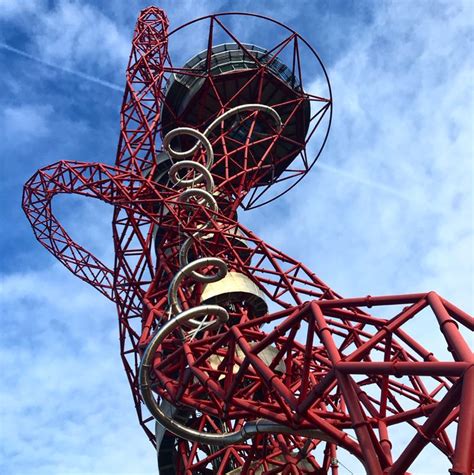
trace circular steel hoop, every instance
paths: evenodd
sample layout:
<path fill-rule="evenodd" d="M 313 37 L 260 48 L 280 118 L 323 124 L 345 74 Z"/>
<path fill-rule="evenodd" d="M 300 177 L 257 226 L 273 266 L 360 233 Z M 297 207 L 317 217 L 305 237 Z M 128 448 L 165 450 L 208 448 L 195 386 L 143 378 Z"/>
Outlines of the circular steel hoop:
<path fill-rule="evenodd" d="M 193 261 L 176 273 L 169 287 L 168 294 L 168 300 L 173 313 L 181 313 L 183 309 L 178 297 L 178 289 L 180 284 L 185 277 L 192 275 L 193 278 L 199 282 L 204 283 L 210 283 L 215 282 L 223 278 L 227 273 L 227 265 L 221 259 L 212 257 L 204 257 Z M 217 268 L 217 273 L 208 275 L 197 272 L 198 269 L 207 266 L 212 266 Z"/>
<path fill-rule="evenodd" d="M 200 144 L 203 146 L 206 151 L 207 162 L 205 167 L 209 169 L 212 165 L 214 156 L 211 144 L 205 135 L 193 128 L 187 127 L 179 127 L 169 132 L 163 139 L 163 147 L 169 153 L 171 157 L 180 160 L 192 156 L 198 148 Z M 181 135 L 187 135 L 197 139 L 196 143 L 190 149 L 183 151 L 176 151 L 171 146 L 171 142 L 173 138 Z"/>
<path fill-rule="evenodd" d="M 304 97 L 308 98 L 314 103 L 323 104 L 317 114 L 312 115 L 307 135 L 304 140 L 303 149 L 285 170 L 272 182 L 251 189 L 243 199 L 241 205 L 245 209 L 254 209 L 271 202 L 288 192 L 310 171 L 318 159 L 327 141 L 332 121 L 332 90 L 327 71 L 319 55 L 307 40 L 290 27 L 270 17 L 260 14 L 245 12 L 223 12 L 199 17 L 175 28 L 169 32 L 168 37 L 170 44 L 179 42 L 178 36 L 185 29 L 207 21 L 210 25 L 206 26 L 209 39 L 208 50 L 218 43 L 213 44 L 214 39 L 211 30 L 216 24 L 233 17 L 241 17 L 247 23 L 251 18 L 274 25 L 297 43 L 300 48 L 304 48 L 310 59 L 305 62 L 319 70 L 325 97 L 319 97 L 312 94 L 304 93 Z M 196 72 L 191 73 L 191 69 L 171 66 L 167 69 L 167 73 L 183 75 L 190 74 L 195 76 Z M 235 38 L 234 42 L 245 43 Z M 201 72 L 199 77 L 205 77 Z M 305 157 L 311 153 L 312 157 Z M 201 31 L 201 36 L 206 33 Z M 280 55 L 280 50 L 276 55 Z M 303 64 L 301 69 L 305 69 Z"/>
<path fill-rule="evenodd" d="M 198 162 L 187 160 L 182 160 L 172 165 L 169 171 L 169 175 L 172 182 L 180 187 L 191 187 L 197 184 L 204 182 L 206 191 L 210 193 L 214 187 L 214 182 L 211 174 L 205 166 Z M 180 178 L 177 173 L 183 169 L 193 169 L 199 172 L 199 174 L 193 178 L 189 179 Z"/>

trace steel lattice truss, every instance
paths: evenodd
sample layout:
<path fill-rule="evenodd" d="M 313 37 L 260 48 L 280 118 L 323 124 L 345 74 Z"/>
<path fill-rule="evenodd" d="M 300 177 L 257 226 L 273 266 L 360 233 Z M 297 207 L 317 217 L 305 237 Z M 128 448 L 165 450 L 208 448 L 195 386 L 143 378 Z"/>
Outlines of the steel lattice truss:
<path fill-rule="evenodd" d="M 143 405 L 138 380 L 139 361 L 153 334 L 169 319 L 168 286 L 180 267 L 178 253 L 185 236 L 197 236 L 203 222 L 209 222 L 208 237 L 194 240 L 190 249 L 195 256 L 215 256 L 225 261 L 230 269 L 249 277 L 275 310 L 256 317 L 244 302 L 232 302 L 229 321 L 215 330 L 204 330 L 190 335 L 178 330 L 169 335 L 155 354 L 152 371 L 156 396 L 178 408 L 186 424 L 202 432 L 217 433 L 239 429 L 248 421 L 263 420 L 288 428 L 277 433 L 262 432 L 238 444 L 216 447 L 174 437 L 168 448 L 178 473 L 338 473 L 337 451 L 344 449 L 359 459 L 370 474 L 403 474 L 426 445 L 432 444 L 452 462 L 452 474 L 470 474 L 472 465 L 474 394 L 473 356 L 458 327 L 474 328 L 472 318 L 434 293 L 344 299 L 333 291 L 304 265 L 267 244 L 237 221 L 237 208 L 245 202 L 251 207 L 270 185 L 258 186 L 270 173 L 254 151 L 271 150 L 275 143 L 293 140 L 269 123 L 265 137 L 251 134 L 256 125 L 266 120 L 262 112 L 246 112 L 237 120 L 250 126 L 246 138 L 237 140 L 231 132 L 236 126 L 225 122 L 209 138 L 217 156 L 213 171 L 219 212 L 213 212 L 197 201 L 183 208 L 178 189 L 160 178 L 159 141 L 164 132 L 161 116 L 166 113 L 165 92 L 170 75 L 187 73 L 183 68 L 174 68 L 168 54 L 168 20 L 162 10 L 151 6 L 141 12 L 134 35 L 121 114 L 121 127 L 116 165 L 62 161 L 39 170 L 25 185 L 23 206 L 38 240 L 70 270 L 116 303 L 119 317 L 121 354 L 141 424 L 151 441 L 155 442 L 154 420 Z M 71 239 L 51 211 L 52 198 L 59 193 L 78 194 L 114 205 L 113 232 L 115 247 L 115 268 L 111 269 Z M 331 100 L 302 92 L 300 96 L 271 105 L 278 111 L 289 107 L 288 118 L 301 106 L 302 97 L 312 102 L 309 133 L 300 142 L 301 168 L 292 165 L 292 176 L 303 176 L 311 167 L 306 145 L 322 126 L 323 117 L 330 113 Z M 236 92 L 234 100 L 253 83 L 263 85 L 269 66 L 286 47 L 293 50 L 293 72 L 302 85 L 297 33 L 290 33 L 268 53 L 272 59 L 261 62 L 254 75 Z M 411 322 L 439 329 L 439 337 L 447 343 L 451 361 L 437 360 L 435 351 L 423 348 L 405 329 Z M 202 288 L 187 277 L 178 292 L 186 310 L 198 304 Z M 223 28 L 237 45 L 241 43 L 224 23 L 225 16 L 209 16 L 209 52 L 217 26 Z M 210 81 L 209 93 L 219 98 L 221 114 L 234 105 L 219 97 L 219 89 L 209 71 L 200 73 Z M 412 428 L 414 436 L 404 447 L 391 447 L 395 432 Z M 171 109 L 167 113 L 179 126 L 189 125 Z M 198 148 L 192 160 L 205 163 L 205 151 Z M 265 348 L 272 348 L 270 360 L 261 356 Z M 239 171 L 229 176 L 230 167 Z"/>

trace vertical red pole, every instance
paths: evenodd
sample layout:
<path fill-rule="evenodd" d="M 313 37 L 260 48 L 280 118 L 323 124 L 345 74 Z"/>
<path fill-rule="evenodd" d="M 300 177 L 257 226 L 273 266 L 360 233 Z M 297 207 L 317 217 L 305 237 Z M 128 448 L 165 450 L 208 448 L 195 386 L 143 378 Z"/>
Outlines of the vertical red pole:
<path fill-rule="evenodd" d="M 141 11 L 137 21 L 132 42 L 132 48 L 126 74 L 126 83 L 124 97 L 121 110 L 121 127 L 116 164 L 133 171 L 140 172 L 145 164 L 151 164 L 156 157 L 155 136 L 160 117 L 160 105 L 162 94 L 163 68 L 168 56 L 167 38 L 169 22 L 164 11 L 155 7 L 149 7 Z"/>
<path fill-rule="evenodd" d="M 146 168 L 149 174 L 148 178 L 152 180 L 152 166 L 156 165 L 156 133 L 160 118 L 160 111 L 162 95 L 163 69 L 168 56 L 167 39 L 169 22 L 163 10 L 155 7 L 149 7 L 142 10 L 136 23 L 129 62 L 127 67 L 125 92 L 121 110 L 121 127 L 116 162 L 117 166 L 141 175 Z M 148 428 L 143 418 L 137 380 L 139 351 L 139 342 L 141 330 L 138 326 L 143 312 L 143 298 L 154 271 L 150 250 L 151 229 L 149 217 L 116 206 L 113 219 L 115 251 L 115 277 L 116 299 L 120 325 L 120 342 L 122 359 L 132 391 L 139 420 L 150 439 L 154 441 L 153 429 Z"/>
<path fill-rule="evenodd" d="M 451 471 L 452 475 L 459 475 L 471 473 L 473 469 L 474 437 L 474 367 L 472 367 L 464 373 L 457 434 L 453 464 Z"/>

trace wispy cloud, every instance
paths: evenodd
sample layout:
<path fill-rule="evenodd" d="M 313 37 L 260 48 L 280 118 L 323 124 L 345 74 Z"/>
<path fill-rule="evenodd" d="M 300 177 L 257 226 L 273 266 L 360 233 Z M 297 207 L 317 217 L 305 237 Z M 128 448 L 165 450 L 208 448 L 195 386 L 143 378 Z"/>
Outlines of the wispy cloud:
<path fill-rule="evenodd" d="M 114 18 L 116 16 L 114 10 L 104 13 L 100 7 L 84 2 L 74 2 L 63 0 L 59 0 L 52 9 L 44 10 L 37 23 L 33 23 L 31 30 L 35 45 L 43 59 L 74 69 L 81 65 L 80 70 L 84 70 L 88 73 L 93 71 L 109 72 L 114 71 L 114 76 L 122 76 L 130 50 L 132 31 L 123 30 Z"/>
<path fill-rule="evenodd" d="M 472 252 L 467 249 L 473 244 L 473 153 L 472 116 L 474 112 L 471 74 L 474 59 L 469 38 L 468 4 L 455 6 L 440 2 L 435 9 L 425 9 L 422 4 L 415 4 L 409 14 L 398 3 L 388 3 L 382 8 L 373 10 L 373 24 L 360 26 L 345 41 L 344 48 L 328 71 L 334 94 L 334 120 L 327 147 L 312 172 L 285 198 L 248 216 L 248 224 L 270 240 L 310 265 L 320 276 L 345 294 L 406 292 L 434 289 L 468 309 L 474 308 L 471 289 L 473 278 Z M 302 240 L 289 240 L 286 231 L 288 227 Z M 274 220 L 278 212 L 282 220 Z M 439 30 L 445 31 L 440 39 Z"/>
<path fill-rule="evenodd" d="M 64 272 L 62 267 L 55 263 L 39 271 L 16 272 L 2 279 L 1 292 L 2 310 L 9 318 L 3 320 L 0 350 L 2 385 L 0 389 L 0 471 L 4 474 L 19 474 L 62 475 L 67 473 L 94 474 L 123 474 L 152 473 L 155 467 L 153 452 L 144 438 L 130 402 L 130 393 L 118 355 L 115 308 L 91 288 Z M 124 447 L 124 439 L 137 458 L 130 458 Z M 30 424 L 34 419 L 34 431 Z"/>
<path fill-rule="evenodd" d="M 10 52 L 21 56 L 36 62 L 45 66 L 49 68 L 55 69 L 72 75 L 85 80 L 95 83 L 113 90 L 123 92 L 124 88 L 119 85 L 110 82 L 80 71 L 63 66 L 59 64 L 55 64 L 51 62 L 40 58 L 27 52 L 14 47 L 5 43 L 0 42 L 0 48 Z"/>
<path fill-rule="evenodd" d="M 387 193 L 400 199 L 409 202 L 413 200 L 408 196 L 391 187 L 381 183 L 376 182 L 358 174 L 338 168 L 327 165 L 323 163 L 317 163 L 316 170 L 321 170 L 333 173 L 344 178 L 374 189 L 374 190 L 378 190 L 384 193 Z"/>
<path fill-rule="evenodd" d="M 328 45 L 319 52 L 328 66 L 335 100 L 333 129 L 327 146 L 314 169 L 290 194 L 270 205 L 240 216 L 250 229 L 305 264 L 345 296 L 435 290 L 467 310 L 473 309 L 472 294 L 472 115 L 472 2 L 414 2 L 409 9 L 401 2 L 373 2 L 368 20 L 339 10 L 336 2 L 326 5 L 324 14 L 315 2 L 294 2 L 274 2 L 266 13 L 275 18 L 290 18 L 295 29 L 306 30 L 310 43 Z M 116 312 L 112 305 L 85 284 L 72 276 L 36 243 L 20 210 L 21 184 L 38 167 L 65 157 L 72 160 L 110 161 L 117 142 L 119 97 L 108 90 L 123 91 L 119 84 L 102 78 L 122 78 L 136 13 L 147 4 L 143 1 L 102 6 L 59 0 L 52 8 L 40 1 L 34 9 L 20 9 L 21 2 L 9 2 L 8 18 L 15 26 L 15 34 L 3 37 L 1 63 L 15 88 L 4 90 L 2 128 L 12 136 L 10 149 L 2 139 L 2 181 L 15 180 L 2 190 L 2 203 L 14 210 L 5 227 L 10 251 L 1 258 L 10 263 L 2 281 L 1 388 L 0 472 L 7 474 L 58 474 L 153 473 L 156 469 L 155 453 L 137 424 L 129 389 L 119 357 Z M 110 210 L 68 199 L 53 204 L 73 238 L 111 262 L 110 216 L 102 217 Z M 162 1 L 174 26 L 200 14 L 218 10 L 223 2 Z M 38 67 L 29 72 L 20 57 L 81 79 L 52 88 Z M 446 473 L 447 460 L 437 453 L 423 452 L 413 473 Z M 185 45 L 173 44 L 171 49 L 185 59 L 195 51 L 195 38 L 187 38 Z M 78 86 L 83 80 L 101 85 L 84 99 Z M 412 331 L 427 340 L 436 335 L 423 325 Z M 23 14 L 33 14 L 35 25 L 24 21 Z M 342 463 L 355 473 L 359 472 L 341 455 Z M 22 33 L 23 43 L 13 41 Z M 331 43 L 337 36 L 337 49 Z"/>

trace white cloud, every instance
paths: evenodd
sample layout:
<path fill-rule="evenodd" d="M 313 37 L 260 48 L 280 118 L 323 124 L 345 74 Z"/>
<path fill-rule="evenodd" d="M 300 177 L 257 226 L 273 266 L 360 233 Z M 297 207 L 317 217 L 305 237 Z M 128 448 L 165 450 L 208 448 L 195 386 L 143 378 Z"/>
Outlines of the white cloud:
<path fill-rule="evenodd" d="M 334 96 L 334 119 L 328 145 L 315 169 L 286 197 L 269 208 L 255 211 L 248 218 L 271 242 L 279 244 L 308 264 L 326 281 L 345 294 L 392 293 L 435 289 L 469 309 L 473 306 L 470 289 L 473 277 L 471 245 L 473 240 L 472 219 L 472 118 L 474 111 L 472 96 L 472 57 L 466 10 L 443 3 L 425 11 L 424 4 L 417 4 L 407 14 L 401 4 L 391 3 L 377 10 L 374 25 L 360 30 L 356 36 L 347 38 L 347 51 L 329 70 Z M 290 224 L 283 227 L 273 219 L 276 213 L 288 215 Z M 298 235 L 298 243 L 286 237 L 288 228 Z M 268 218 L 262 223 L 261 212 Z"/>
<path fill-rule="evenodd" d="M 6 140 L 13 139 L 23 141 L 37 139 L 46 136 L 49 132 L 49 120 L 53 112 L 52 106 L 46 105 L 31 105 L 23 105 L 15 107 L 5 107 L 2 112 L 0 121 L 3 125 L 2 132 Z"/>
<path fill-rule="evenodd" d="M 244 217 L 250 228 L 287 253 L 301 260 L 338 291 L 350 295 L 436 290 L 464 309 L 472 309 L 472 85 L 472 45 L 468 35 L 470 3 L 416 3 L 405 9 L 404 3 L 378 5 L 374 25 L 356 25 L 346 38 L 344 52 L 328 72 L 334 87 L 335 119 L 328 146 L 320 159 L 324 167 L 318 167 L 286 197 Z M 78 473 L 151 473 L 156 470 L 155 453 L 138 425 L 119 355 L 116 312 L 112 304 L 57 264 L 40 270 L 9 273 L 4 280 L 1 367 L 4 384 L 0 396 L 2 442 L 4 473 L 47 474 Z M 52 11 L 36 6 L 37 22 L 31 37 L 42 57 L 52 62 L 87 71 L 115 70 L 129 55 L 132 23 L 124 34 L 112 19 L 92 5 L 60 1 Z M 57 207 L 73 237 L 111 263 L 109 223 L 101 220 L 104 209 L 67 202 Z M 39 102 L 3 110 L 5 124 L 26 141 L 27 134 L 46 137 L 52 108 Z M 173 27 L 190 16 L 217 9 L 213 3 L 165 2 Z M 422 457 L 413 473 L 433 473 L 445 463 L 443 457 L 427 455 Z M 26 12 L 25 1 L 9 5 L 9 16 Z M 45 252 L 38 246 L 25 250 L 33 263 Z M 195 43 L 191 41 L 185 45 L 194 54 Z M 278 10 L 268 13 L 279 19 Z"/>
<path fill-rule="evenodd" d="M 271 205 L 242 216 L 261 236 L 306 264 L 337 291 L 347 296 L 405 293 L 434 290 L 468 312 L 474 310 L 473 227 L 473 122 L 474 110 L 472 88 L 472 4 L 450 3 L 415 3 L 409 8 L 399 3 L 385 3 L 375 11 L 374 24 L 360 29 L 346 39 L 346 51 L 328 70 L 334 94 L 334 119 L 328 145 L 315 169 L 288 195 Z M 408 326 L 411 334 L 427 347 L 446 356 L 446 343 L 434 319 L 422 317 Z M 409 470 L 414 473 L 429 474 L 447 473 L 449 461 L 434 448 L 426 448 Z M 402 434 L 391 431 L 398 453 L 403 445 Z M 359 469 L 340 454 L 344 464 L 359 474 Z"/>
<path fill-rule="evenodd" d="M 15 0 L 0 0 L 0 18 L 9 19 L 17 17 L 21 15 L 30 15 L 43 8 L 45 4 L 45 0 L 24 0 L 20 2 Z"/>
<path fill-rule="evenodd" d="M 54 9 L 43 13 L 40 17 L 40 21 L 34 26 L 35 41 L 43 59 L 50 62 L 56 62 L 67 68 L 82 65 L 88 70 L 93 67 L 97 70 L 101 70 L 124 65 L 130 50 L 130 38 L 123 35 L 116 24 L 99 10 L 92 5 L 71 1 L 64 0 L 59 2 Z"/>
<path fill-rule="evenodd" d="M 9 317 L 3 324 L 0 357 L 3 383 L 0 391 L 2 452 L 3 473 L 46 474 L 85 473 L 149 473 L 154 470 L 155 462 L 152 448 L 137 423 L 130 394 L 120 360 L 115 307 L 100 295 L 56 264 L 43 270 L 12 274 L 3 279 L 1 299 L 3 310 Z M 136 459 L 130 460 L 128 449 L 133 451 Z"/>

